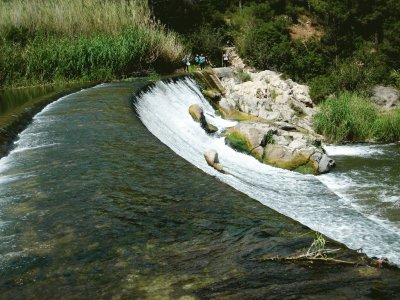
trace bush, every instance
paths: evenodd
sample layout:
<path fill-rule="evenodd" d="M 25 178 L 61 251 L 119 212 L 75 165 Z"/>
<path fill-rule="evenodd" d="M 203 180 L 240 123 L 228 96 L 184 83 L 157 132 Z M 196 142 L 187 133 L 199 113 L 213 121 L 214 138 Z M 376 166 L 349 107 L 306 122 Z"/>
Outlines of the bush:
<path fill-rule="evenodd" d="M 329 70 L 326 75 L 318 76 L 314 78 L 310 81 L 310 95 L 313 100 L 318 103 L 331 94 L 347 91 L 356 92 L 362 92 L 370 90 L 373 85 L 390 80 L 389 79 L 389 73 L 386 66 L 382 63 L 383 59 L 380 54 L 374 52 L 370 45 L 366 44 L 353 54 L 353 56 L 347 59 L 340 61 L 337 67 L 334 67 Z"/>
<path fill-rule="evenodd" d="M 291 56 L 288 57 L 288 63 L 284 65 L 284 69 L 281 70 L 287 73 L 293 79 L 297 81 L 306 81 L 311 79 L 317 76 L 324 74 L 329 66 L 328 61 L 323 52 L 319 42 L 315 41 L 291 41 Z"/>
<path fill-rule="evenodd" d="M 336 86 L 333 76 L 327 75 L 323 75 L 325 76 L 318 76 L 312 79 L 309 84 L 310 86 L 310 96 L 312 99 L 314 103 L 319 103 L 323 100 L 328 96 L 332 94 L 336 91 L 335 84 Z"/>
<path fill-rule="evenodd" d="M 400 109 L 384 113 L 376 120 L 373 127 L 374 135 L 378 141 L 385 142 L 393 142 L 400 141 Z"/>
<path fill-rule="evenodd" d="M 219 66 L 221 63 L 221 59 L 224 45 L 223 42 L 225 38 L 221 30 L 216 29 L 208 26 L 203 26 L 197 31 L 192 34 L 188 35 L 186 39 L 187 48 L 191 49 L 191 52 L 195 54 L 200 54 L 202 53 L 206 55 L 210 58 L 212 64 Z"/>
<path fill-rule="evenodd" d="M 319 113 L 314 116 L 314 127 L 317 132 L 327 137 L 328 141 L 333 142 L 343 142 L 350 141 L 355 142 L 364 141 L 373 137 L 374 133 L 373 126 L 378 117 L 378 112 L 376 107 L 366 98 L 359 95 L 347 92 L 344 92 L 335 97 L 331 97 L 321 104 Z"/>
<path fill-rule="evenodd" d="M 279 18 L 273 22 L 259 24 L 259 26 L 254 27 L 247 32 L 243 33 L 244 36 L 242 37 L 238 46 L 239 48 L 239 52 L 250 61 L 252 65 L 260 69 L 284 69 L 281 67 L 288 63 L 291 57 L 290 50 L 290 42 L 289 33 L 286 19 L 282 18 Z"/>
<path fill-rule="evenodd" d="M 239 82 L 243 83 L 244 82 L 250 81 L 251 79 L 251 78 L 250 74 L 245 72 L 241 69 L 240 68 L 237 72 L 237 77 L 239 81 Z"/>

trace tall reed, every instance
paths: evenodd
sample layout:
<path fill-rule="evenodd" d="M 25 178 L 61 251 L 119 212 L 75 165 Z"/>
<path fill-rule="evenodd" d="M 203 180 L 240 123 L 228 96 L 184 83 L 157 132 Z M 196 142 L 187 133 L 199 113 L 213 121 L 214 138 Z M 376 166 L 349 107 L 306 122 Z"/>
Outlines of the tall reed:
<path fill-rule="evenodd" d="M 13 27 L 27 29 L 28 33 L 35 34 L 39 32 L 64 36 L 93 35 L 100 33 L 115 34 L 125 27 L 135 25 L 146 25 L 151 24 L 150 13 L 145 0 L 115 0 L 113 1 L 89 0 L 14 0 L 8 1 L 2 0 L 0 12 L 0 27 L 2 32 Z"/>
<path fill-rule="evenodd" d="M 368 98 L 349 92 L 345 92 L 334 97 L 330 97 L 320 105 L 320 112 L 314 116 L 314 128 L 318 133 L 322 134 L 327 138 L 329 142 L 359 142 L 370 141 L 391 142 L 400 140 L 400 110 L 384 113 L 380 113 L 376 105 L 370 102 Z"/>
<path fill-rule="evenodd" d="M 0 54 L 0 84 L 11 85 L 29 84 L 31 82 L 49 82 L 59 79 L 106 79 L 125 76 L 151 68 L 172 67 L 177 64 L 184 50 L 177 35 L 168 31 L 160 24 L 152 19 L 147 4 L 145 0 L 12 0 L 0 0 L 0 46 L 2 50 Z"/>

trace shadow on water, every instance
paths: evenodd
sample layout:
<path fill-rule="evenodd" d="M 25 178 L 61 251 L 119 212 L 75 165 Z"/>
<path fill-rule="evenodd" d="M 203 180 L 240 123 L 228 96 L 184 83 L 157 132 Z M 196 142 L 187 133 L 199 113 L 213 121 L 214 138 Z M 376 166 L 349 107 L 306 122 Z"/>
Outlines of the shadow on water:
<path fill-rule="evenodd" d="M 95 298 L 132 299 L 250 299 L 314 297 L 393 297 L 400 287 L 398 271 L 323 263 L 315 264 L 272 262 L 259 259 L 264 255 L 289 255 L 307 248 L 313 240 L 313 233 L 301 224 L 281 215 L 201 171 L 175 154 L 147 131 L 130 107 L 130 96 L 133 91 L 141 88 L 146 82 L 102 85 L 74 94 L 54 103 L 34 119 L 31 125 L 21 134 L 14 150 L 0 161 L 0 222 L 0 298 L 7 299 L 91 299 Z M 329 240 L 329 246 L 343 248 L 345 256 L 353 257 L 355 253 Z"/>

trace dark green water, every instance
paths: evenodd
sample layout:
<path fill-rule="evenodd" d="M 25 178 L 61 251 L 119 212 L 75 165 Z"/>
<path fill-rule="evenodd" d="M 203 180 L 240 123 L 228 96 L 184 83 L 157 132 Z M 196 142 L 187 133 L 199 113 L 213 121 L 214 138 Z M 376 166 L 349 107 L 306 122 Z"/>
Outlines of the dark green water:
<path fill-rule="evenodd" d="M 301 296 L 330 297 L 385 296 L 391 298 L 400 287 L 399 272 L 341 265 L 320 264 L 312 265 L 264 261 L 259 258 L 263 255 L 287 255 L 308 247 L 312 241 L 309 229 L 277 213 L 201 171 L 176 155 L 149 133 L 134 114 L 130 101 L 132 91 L 141 88 L 146 81 L 131 83 L 103 85 L 73 94 L 53 103 L 35 117 L 31 125 L 21 133 L 13 151 L 0 162 L 0 299 L 197 299 L 220 298 L 238 299 L 297 298 Z"/>
<path fill-rule="evenodd" d="M 4 155 L 8 152 L 10 143 L 15 139 L 16 135 L 24 129 L 31 120 L 34 115 L 42 110 L 46 105 L 63 96 L 86 87 L 93 86 L 93 84 L 89 83 L 84 84 L 80 83 L 70 84 L 54 85 L 30 87 L 24 88 L 0 90 L 0 157 Z"/>

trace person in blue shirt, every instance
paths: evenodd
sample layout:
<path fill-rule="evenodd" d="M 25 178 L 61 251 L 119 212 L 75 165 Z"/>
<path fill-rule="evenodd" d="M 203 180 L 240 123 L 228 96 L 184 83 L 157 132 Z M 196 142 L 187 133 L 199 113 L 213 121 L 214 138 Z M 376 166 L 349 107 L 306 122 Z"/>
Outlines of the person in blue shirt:
<path fill-rule="evenodd" d="M 205 67 L 205 56 L 202 54 L 200 54 L 199 59 L 200 68 L 202 71 Z"/>

